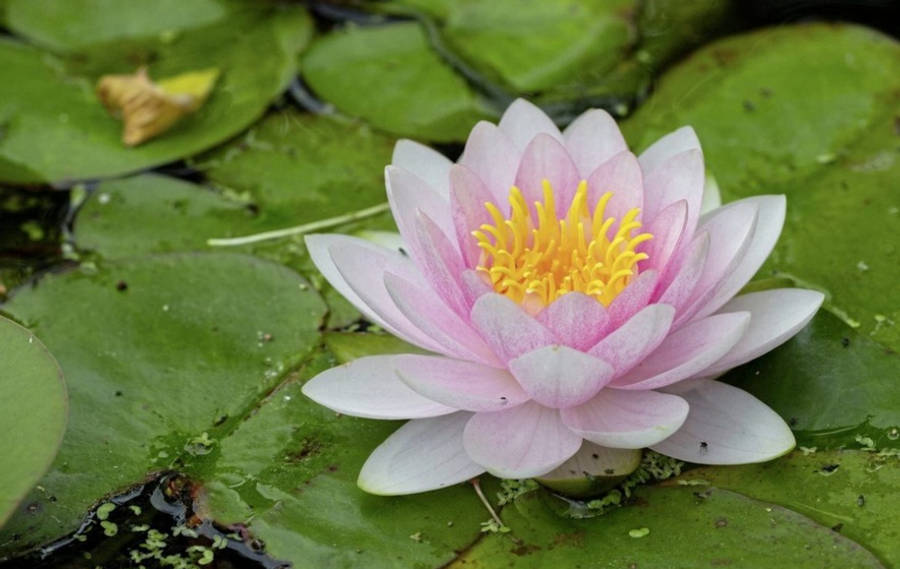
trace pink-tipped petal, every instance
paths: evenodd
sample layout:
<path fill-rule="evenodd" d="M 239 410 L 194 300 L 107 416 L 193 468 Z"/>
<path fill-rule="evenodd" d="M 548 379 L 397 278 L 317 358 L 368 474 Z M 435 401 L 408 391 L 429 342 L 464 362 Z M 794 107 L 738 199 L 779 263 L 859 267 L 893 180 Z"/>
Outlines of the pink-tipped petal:
<path fill-rule="evenodd" d="M 461 412 L 437 418 L 413 420 L 402 426 L 373 451 L 361 469 L 358 480 L 358 486 L 368 493 L 387 496 L 411 494 L 444 488 L 466 481 L 484 472 L 484 468 L 472 461 L 463 447 L 463 431 L 472 414 Z"/>
<path fill-rule="evenodd" d="M 559 141 L 564 140 L 558 128 L 553 122 L 539 107 L 524 99 L 516 99 L 504 112 L 498 126 L 500 130 L 504 132 L 520 151 L 524 150 L 538 134 L 545 134 Z"/>
<path fill-rule="evenodd" d="M 635 314 L 649 304 L 658 281 L 658 271 L 650 270 L 639 273 L 612 302 L 608 307 L 609 323 L 609 329 L 614 329 L 620 326 Z"/>
<path fill-rule="evenodd" d="M 450 212 L 448 200 L 432 188 L 420 178 L 411 172 L 400 167 L 394 166 L 388 166 L 385 170 L 385 181 L 388 200 L 396 223 L 405 242 L 415 249 L 417 245 L 415 222 L 417 211 L 421 211 L 435 221 L 443 233 L 448 236 L 455 236 L 455 230 Z"/>
<path fill-rule="evenodd" d="M 790 429 L 780 417 L 766 405 L 748 393 L 730 385 L 710 380 L 699 380 L 676 392 L 689 403 L 690 409 L 687 420 L 676 433 L 662 442 L 652 446 L 653 450 L 680 460 L 703 464 L 741 464 L 763 462 L 776 458 L 790 451 L 795 445 L 795 439 Z"/>
<path fill-rule="evenodd" d="M 479 229 L 484 224 L 494 224 L 485 204 L 494 199 L 479 177 L 471 169 L 457 163 L 450 169 L 450 179 L 451 191 L 450 204 L 451 214 L 460 251 L 462 252 L 466 266 L 471 268 L 476 266 L 482 252 L 471 232 Z"/>
<path fill-rule="evenodd" d="M 573 431 L 585 439 L 605 447 L 629 449 L 639 449 L 659 443 L 677 431 L 682 425 L 688 415 L 689 407 L 687 402 L 679 396 L 649 391 L 623 391 L 604 389 L 587 403 L 561 411 L 562 421 Z"/>
<path fill-rule="evenodd" d="M 418 355 L 403 355 L 393 358 L 399 376 L 409 387 L 429 399 L 457 409 L 472 411 L 497 411 L 516 406 L 529 400 L 529 396 L 507 370 L 482 365 L 477 363 L 434 356 Z"/>
<path fill-rule="evenodd" d="M 666 206 L 646 227 L 646 231 L 653 235 L 652 239 L 640 245 L 639 250 L 647 253 L 649 258 L 641 262 L 639 267 L 643 270 L 653 269 L 663 274 L 679 245 L 685 238 L 689 238 L 687 227 L 687 223 L 689 212 L 687 202 L 683 199 Z"/>
<path fill-rule="evenodd" d="M 749 325 L 750 315 L 747 311 L 734 313 L 718 314 L 691 323 L 672 333 L 661 343 L 659 347 L 629 372 L 613 381 L 610 386 L 622 389 L 633 390 L 657 389 L 695 376 L 728 353 L 738 342 L 745 333 Z"/>
<path fill-rule="evenodd" d="M 421 395 L 405 384 L 396 373 L 392 356 L 384 355 L 360 358 L 320 373 L 303 385 L 302 391 L 306 396 L 320 404 L 342 414 L 373 419 L 402 419 L 432 417 L 455 412 L 457 409 L 440 404 Z"/>
<path fill-rule="evenodd" d="M 692 149 L 670 158 L 650 173 L 644 172 L 644 219 L 652 219 L 670 205 L 681 200 L 687 203 L 687 219 L 685 227 L 689 234 L 693 233 L 700 214 L 705 178 L 705 172 L 702 152 L 698 149 Z"/>
<path fill-rule="evenodd" d="M 443 348 L 439 352 L 450 356 L 477 361 L 491 365 L 499 365 L 497 358 L 472 327 L 450 308 L 429 288 L 418 286 L 398 276 L 386 271 L 383 284 L 399 310 L 416 326 Z"/>
<path fill-rule="evenodd" d="M 330 284 L 369 319 L 396 336 L 426 349 L 437 351 L 440 347 L 408 321 L 393 304 L 381 283 L 383 271 L 389 270 L 420 285 L 423 281 L 412 261 L 397 251 L 384 248 L 359 238 L 333 234 L 306 235 L 305 241 L 311 259 Z M 348 280 L 343 273 L 344 268 L 333 260 L 332 250 L 340 250 L 350 265 L 347 273 L 355 277 Z M 368 286 L 365 294 L 359 294 L 355 287 L 366 278 L 372 279 L 379 284 L 375 287 Z M 371 259 L 363 264 L 362 273 L 356 271 L 362 259 Z"/>
<path fill-rule="evenodd" d="M 695 317 L 699 318 L 716 311 L 736 294 L 756 273 L 773 249 L 780 235 L 785 220 L 786 200 L 784 195 L 764 195 L 749 198 L 728 204 L 716 211 L 724 211 L 750 204 L 755 205 L 758 209 L 757 221 L 749 238 L 748 245 L 731 271 L 727 273 L 718 286 L 711 299 L 704 304 Z"/>
<path fill-rule="evenodd" d="M 710 245 L 710 239 L 708 231 L 702 231 L 694 237 L 686 252 L 681 265 L 675 273 L 670 283 L 662 290 L 657 292 L 658 302 L 673 305 L 677 310 L 685 306 L 690 299 L 702 274 L 708 254 Z"/>
<path fill-rule="evenodd" d="M 419 211 L 416 217 L 416 236 L 421 253 L 420 257 L 416 259 L 421 270 L 431 287 L 444 302 L 460 315 L 468 314 L 470 306 L 467 301 L 461 281 L 461 275 L 465 267 L 461 256 L 452 243 L 432 219 L 423 212 Z"/>
<path fill-rule="evenodd" d="M 471 320 L 484 339 L 498 357 L 504 362 L 538 348 L 556 343 L 552 332 L 523 310 L 517 303 L 503 295 L 492 293 L 481 296 L 472 307 Z"/>
<path fill-rule="evenodd" d="M 664 304 L 654 304 L 646 307 L 633 316 L 621 326 L 613 331 L 589 350 L 590 354 L 607 362 L 614 368 L 617 376 L 624 374 L 657 348 L 666 337 L 669 331 L 675 312 L 674 307 Z"/>
<path fill-rule="evenodd" d="M 555 195 L 557 217 L 564 216 L 573 198 L 580 179 L 577 168 L 562 143 L 547 134 L 538 134 L 525 149 L 515 179 L 515 185 L 520 189 L 527 204 L 533 209 L 533 202 L 544 202 L 543 180 L 549 180 Z"/>
<path fill-rule="evenodd" d="M 459 163 L 469 168 L 480 177 L 486 187 L 493 197 L 493 201 L 504 214 L 509 213 L 508 193 L 514 182 L 521 154 L 506 134 L 499 130 L 497 126 L 482 120 L 471 131 Z"/>
<path fill-rule="evenodd" d="M 627 150 L 627 145 L 614 119 L 605 111 L 601 109 L 592 109 L 585 112 L 575 119 L 565 130 L 563 134 L 565 143 L 582 177 L 587 177 L 600 165 L 619 153 Z"/>
<path fill-rule="evenodd" d="M 642 173 L 636 157 L 631 152 L 623 151 L 613 156 L 598 166 L 588 177 L 588 203 L 592 211 L 603 194 L 607 192 L 613 192 L 605 208 L 605 216 L 614 218 L 618 221 L 611 227 L 611 231 L 615 231 L 618 227 L 618 222 L 632 209 L 643 207 L 644 194 Z M 649 218 L 642 215 L 637 218 L 644 222 Z"/>
<path fill-rule="evenodd" d="M 644 151 L 639 158 L 642 169 L 646 175 L 656 170 L 672 157 L 687 151 L 700 148 L 700 143 L 695 132 L 691 126 L 684 126 L 662 137 Z"/>
<path fill-rule="evenodd" d="M 720 290 L 722 284 L 735 269 L 750 246 L 751 240 L 757 222 L 758 206 L 752 202 L 737 203 L 715 210 L 701 221 L 699 231 L 709 232 L 710 244 L 703 270 L 688 301 L 676 318 L 675 326 L 678 327 L 692 318 L 709 304 L 710 299 Z"/>
<path fill-rule="evenodd" d="M 595 299 L 580 292 L 570 292 L 556 299 L 547 306 L 537 315 L 537 319 L 554 333 L 560 342 L 575 349 L 584 351 L 596 343 L 605 332 L 608 319 L 604 306 Z"/>
<path fill-rule="evenodd" d="M 581 446 L 582 439 L 566 427 L 561 421 L 558 410 L 545 407 L 532 401 L 514 408 L 502 411 L 477 414 L 471 418 L 465 428 L 463 439 L 465 448 L 471 459 L 482 466 L 490 473 L 503 478 L 527 478 L 539 476 L 554 469 L 575 454 Z"/>
<path fill-rule="evenodd" d="M 391 165 L 400 167 L 412 173 L 424 181 L 446 200 L 449 194 L 449 173 L 452 162 L 443 155 L 427 146 L 407 139 L 399 139 L 394 147 Z"/>
<path fill-rule="evenodd" d="M 510 361 L 509 368 L 524 390 L 537 402 L 548 407 L 562 408 L 578 405 L 590 399 L 612 378 L 613 368 L 606 362 L 580 351 L 565 346 L 551 345 L 526 353 Z"/>
<path fill-rule="evenodd" d="M 731 312 L 746 311 L 751 313 L 751 319 L 749 327 L 741 339 L 728 354 L 702 373 L 706 376 L 717 375 L 768 352 L 786 341 L 802 329 L 812 318 L 823 302 L 825 296 L 817 291 L 802 289 L 775 289 L 746 294 L 736 297 L 722 307 L 721 312 Z"/>

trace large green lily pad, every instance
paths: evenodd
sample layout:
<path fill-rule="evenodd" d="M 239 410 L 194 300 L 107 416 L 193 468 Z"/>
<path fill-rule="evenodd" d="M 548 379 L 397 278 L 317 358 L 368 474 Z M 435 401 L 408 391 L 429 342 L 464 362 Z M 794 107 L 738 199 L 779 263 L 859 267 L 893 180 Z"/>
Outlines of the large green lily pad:
<path fill-rule="evenodd" d="M 131 4 L 90 1 L 74 5 L 58 0 L 47 3 L 13 2 L 7 7 L 7 23 L 19 34 L 60 50 L 56 56 L 25 42 L 3 37 L 0 45 L 0 181 L 8 183 L 48 183 L 65 185 L 79 179 L 108 177 L 170 162 L 199 152 L 233 136 L 259 117 L 272 100 L 279 96 L 296 71 L 296 56 L 312 35 L 312 22 L 303 7 L 229 2 L 182 3 L 160 19 L 155 14 L 162 8 L 153 4 L 153 18 L 130 12 Z M 183 72 L 215 67 L 222 73 L 206 105 L 161 136 L 135 148 L 126 148 L 121 141 L 121 122 L 108 115 L 93 91 L 100 75 L 131 72 L 145 64 L 152 78 L 166 78 Z M 58 19 L 39 17 L 51 10 L 57 14 L 76 14 Z M 97 36 L 78 33 L 83 29 L 98 29 Z"/>
<path fill-rule="evenodd" d="M 432 50 L 420 25 L 413 22 L 401 22 L 372 27 L 347 27 L 317 39 L 303 56 L 301 70 L 304 78 L 317 95 L 346 114 L 363 118 L 373 125 L 394 134 L 438 142 L 464 140 L 472 127 L 480 119 L 491 117 L 495 114 L 478 95 Z"/>
<path fill-rule="evenodd" d="M 35 288 L 20 288 L 3 309 L 38 334 L 56 356 L 67 378 L 70 398 L 70 421 L 60 452 L 38 489 L 29 495 L 0 534 L 0 556 L 39 545 L 77 528 L 88 507 L 107 495 L 144 480 L 150 473 L 187 467 L 196 454 L 201 453 L 216 424 L 232 428 L 257 406 L 317 344 L 325 305 L 303 279 L 289 269 L 248 256 L 229 254 L 185 254 L 159 256 L 104 264 L 97 270 L 82 269 L 44 277 Z"/>
<path fill-rule="evenodd" d="M 551 499 L 539 491 L 524 495 L 502 511 L 503 520 L 512 532 L 488 535 L 448 567 L 455 569 L 484 569 L 510 565 L 518 568 L 577 567 L 694 569 L 698 567 L 727 567 L 737 569 L 757 569 L 761 567 L 789 567 L 799 569 L 884 568 L 876 557 L 858 544 L 794 511 L 718 488 L 672 487 L 647 487 L 636 493 L 637 505 L 616 510 L 602 517 L 582 520 L 560 518 L 546 502 Z"/>
<path fill-rule="evenodd" d="M 7 319 L 0 317 L 0 431 L 5 434 L 0 440 L 0 455 L 4 465 L 0 472 L 0 527 L 8 519 L 22 498 L 46 471 L 58 449 L 67 420 L 67 395 L 62 373 L 53 357 L 46 348 L 30 331 Z"/>
<path fill-rule="evenodd" d="M 900 505 L 897 492 L 900 481 L 900 459 L 895 455 L 881 455 L 871 451 L 796 452 L 775 461 L 763 464 L 725 467 L 706 467 L 691 471 L 664 484 L 687 485 L 701 491 L 707 486 L 732 490 L 757 499 L 778 504 L 807 516 L 847 537 L 863 544 L 877 555 L 889 567 L 896 566 L 900 561 Z"/>

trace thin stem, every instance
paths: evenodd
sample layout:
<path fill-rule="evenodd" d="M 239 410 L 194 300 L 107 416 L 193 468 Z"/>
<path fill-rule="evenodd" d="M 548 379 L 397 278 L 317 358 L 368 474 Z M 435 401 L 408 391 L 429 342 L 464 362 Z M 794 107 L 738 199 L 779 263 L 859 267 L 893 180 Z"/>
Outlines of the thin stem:
<path fill-rule="evenodd" d="M 480 486 L 479 478 L 474 478 L 469 481 L 472 485 L 477 495 L 490 514 L 494 521 L 502 528 L 504 525 L 502 521 L 497 514 L 484 494 Z"/>
<path fill-rule="evenodd" d="M 389 203 L 382 203 L 374 206 L 346 214 L 293 227 L 232 238 L 212 238 L 207 240 L 208 246 L 239 246 L 308 233 L 337 226 L 347 223 L 368 218 L 389 210 Z"/>

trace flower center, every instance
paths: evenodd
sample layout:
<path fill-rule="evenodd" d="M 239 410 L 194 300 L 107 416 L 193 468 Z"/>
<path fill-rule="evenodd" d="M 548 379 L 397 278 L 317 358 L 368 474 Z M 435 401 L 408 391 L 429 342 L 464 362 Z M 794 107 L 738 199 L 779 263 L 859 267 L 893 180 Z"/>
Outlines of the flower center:
<path fill-rule="evenodd" d="M 607 236 L 616 219 L 605 216 L 605 208 L 613 192 L 603 193 L 591 214 L 587 202 L 587 181 L 581 181 L 567 213 L 563 219 L 556 219 L 555 193 L 549 181 L 542 180 L 544 202 L 534 202 L 537 218 L 536 222 L 520 190 L 514 186 L 510 190 L 511 215 L 507 220 L 493 203 L 484 203 L 494 223 L 481 225 L 480 229 L 472 232 L 482 253 L 476 270 L 487 276 L 494 290 L 524 304 L 528 308 L 541 308 L 567 292 L 579 291 L 608 306 L 638 272 L 637 263 L 648 258 L 647 254 L 634 251 L 639 244 L 653 238 L 649 233 L 631 234 L 642 225 L 636 218 L 640 212 L 639 208 L 632 209 L 625 214 L 611 239 Z"/>

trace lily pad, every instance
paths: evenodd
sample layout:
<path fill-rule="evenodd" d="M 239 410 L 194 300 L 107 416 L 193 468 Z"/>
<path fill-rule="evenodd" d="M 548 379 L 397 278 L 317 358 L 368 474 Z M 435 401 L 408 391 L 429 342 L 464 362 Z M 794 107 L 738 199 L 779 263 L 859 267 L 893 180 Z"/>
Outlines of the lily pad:
<path fill-rule="evenodd" d="M 325 311 L 322 301 L 301 277 L 287 268 L 247 256 L 221 253 L 165 255 L 104 264 L 97 269 L 84 268 L 44 277 L 36 287 L 19 289 L 3 309 L 31 328 L 55 354 L 68 380 L 71 418 L 59 453 L 49 471 L 0 533 L 0 556 L 40 545 L 76 529 L 91 505 L 146 478 L 150 473 L 183 468 L 216 446 L 217 426 L 232 430 L 306 357 L 319 340 L 318 328 Z"/>
<path fill-rule="evenodd" d="M 303 7 L 228 2 L 180 3 L 185 6 L 158 20 L 156 4 L 153 17 L 142 18 L 126 4 L 97 1 L 79 2 L 76 7 L 62 0 L 40 2 L 12 2 L 7 8 L 7 22 L 16 33 L 60 50 L 55 56 L 26 42 L 5 38 L 0 41 L 0 181 L 8 183 L 48 183 L 66 186 L 75 180 L 115 176 L 169 162 L 200 152 L 235 135 L 257 119 L 285 87 L 296 71 L 296 57 L 312 35 L 312 22 Z M 107 114 L 92 90 L 100 75 L 132 72 L 141 65 L 147 65 L 151 78 L 158 79 L 207 68 L 221 69 L 222 76 L 205 105 L 164 135 L 137 148 L 126 148 L 121 141 L 121 123 Z M 78 11 L 72 20 L 40 18 L 49 10 L 57 11 L 64 5 L 63 12 Z M 81 29 L 99 29 L 97 36 L 76 33 Z"/>
<path fill-rule="evenodd" d="M 317 95 L 344 113 L 365 119 L 371 124 L 393 134 L 440 142 L 465 140 L 469 131 L 479 119 L 496 118 L 496 113 L 432 50 L 420 25 L 413 22 L 400 22 L 371 27 L 348 26 L 317 39 L 303 56 L 301 66 L 303 77 Z"/>
<path fill-rule="evenodd" d="M 8 519 L 20 501 L 48 468 L 59 446 L 67 420 L 67 395 L 62 373 L 53 357 L 42 343 L 28 330 L 5 318 L 0 317 L 0 418 L 0 432 L 6 433 L 0 440 L 0 454 L 4 465 L 0 472 L 0 527 Z"/>
<path fill-rule="evenodd" d="M 798 285 L 816 287 L 830 294 L 825 306 L 851 326 L 895 350 L 900 349 L 900 333 L 893 323 L 900 317 L 894 294 L 900 275 L 896 237 L 900 228 L 900 216 L 891 191 L 900 175 L 895 122 L 900 84 L 900 43 L 871 30 L 846 24 L 810 24 L 768 29 L 719 41 L 703 48 L 663 77 L 656 92 L 625 125 L 626 136 L 640 149 L 679 125 L 691 124 L 697 131 L 710 169 L 717 179 L 724 201 L 761 193 L 786 193 L 788 200 L 787 220 L 782 237 L 760 275 L 791 277 Z"/>
<path fill-rule="evenodd" d="M 567 567 L 663 567 L 677 569 L 725 566 L 736 569 L 756 569 L 760 567 L 825 568 L 885 568 L 874 555 L 856 543 L 803 515 L 776 505 L 755 500 L 728 490 L 705 487 L 699 493 L 695 487 L 647 487 L 636 493 L 639 506 L 617 509 L 602 517 L 582 520 L 560 518 L 548 504 L 546 494 L 535 492 L 520 497 L 502 512 L 503 521 L 511 530 L 510 534 L 489 534 L 447 567 L 455 569 L 477 569 L 503 566 L 511 562 L 518 568 Z"/>
<path fill-rule="evenodd" d="M 753 498 L 781 505 L 807 516 L 839 533 L 864 545 L 874 553 L 889 567 L 897 566 L 900 561 L 900 502 L 896 490 L 900 484 L 900 460 L 897 456 L 858 451 L 840 451 L 820 452 L 809 451 L 793 453 L 776 461 L 762 464 L 721 467 L 706 467 L 690 471 L 664 484 L 689 486 L 702 492 L 706 486 L 736 491 Z"/>

